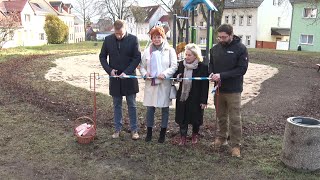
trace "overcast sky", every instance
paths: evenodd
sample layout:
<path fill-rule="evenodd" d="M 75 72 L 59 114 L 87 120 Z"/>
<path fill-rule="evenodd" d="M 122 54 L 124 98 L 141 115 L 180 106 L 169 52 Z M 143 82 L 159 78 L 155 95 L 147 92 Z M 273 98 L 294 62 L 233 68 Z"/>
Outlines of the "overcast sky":
<path fill-rule="evenodd" d="M 137 0 L 140 6 L 147 6 L 156 5 L 162 1 L 158 0 Z M 78 6 L 76 5 L 77 3 L 77 1 L 75 0 L 62 0 L 63 3 L 70 3 L 74 6 Z M 92 18 L 93 23 L 94 22 L 98 21 L 98 20 L 100 16 L 95 16 L 97 17 Z M 167 3 L 171 0 L 164 0 L 165 3 Z M 74 14 L 77 11 L 73 11 Z"/>

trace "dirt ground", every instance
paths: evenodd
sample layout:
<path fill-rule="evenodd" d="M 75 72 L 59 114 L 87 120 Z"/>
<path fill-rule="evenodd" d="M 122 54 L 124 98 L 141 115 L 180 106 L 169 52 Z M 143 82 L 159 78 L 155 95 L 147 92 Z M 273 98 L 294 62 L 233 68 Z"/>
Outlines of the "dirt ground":
<path fill-rule="evenodd" d="M 262 117 L 266 121 L 259 123 L 251 124 L 248 122 L 244 124 L 244 134 L 267 133 L 273 133 L 277 134 L 282 133 L 284 129 L 285 119 L 291 116 L 306 116 L 320 119 L 320 74 L 317 70 L 316 64 L 320 62 L 319 57 L 301 55 L 277 54 L 270 52 L 270 53 L 262 52 L 264 53 L 255 52 L 250 54 L 250 62 L 271 65 L 279 69 L 279 71 L 276 75 L 262 83 L 259 95 L 244 105 L 242 112 L 243 117 L 250 116 Z M 64 101 L 61 105 L 48 104 L 45 92 L 28 92 L 28 87 L 19 85 L 19 81 L 24 77 L 19 76 L 19 72 L 17 68 L 22 68 L 26 64 L 37 56 L 32 56 L 22 60 L 13 60 L 7 63 L 2 63 L 0 67 L 1 77 L 0 81 L 2 88 L 6 91 L 10 91 L 11 94 L 24 95 L 28 94 L 27 100 L 35 104 L 54 109 L 54 111 L 60 111 L 64 112 L 68 109 L 69 115 L 76 117 L 79 113 L 83 113 L 78 109 L 86 109 L 83 111 L 89 111 L 91 109 L 73 106 Z M 3 105 L 7 102 L 1 102 Z"/>
<path fill-rule="evenodd" d="M 259 95 L 253 98 L 243 106 L 242 113 L 243 120 L 244 138 L 262 135 L 270 136 L 271 135 L 283 135 L 285 125 L 287 117 L 296 116 L 305 116 L 320 119 L 320 75 L 315 64 L 320 63 L 320 57 L 303 54 L 275 53 L 272 51 L 255 51 L 250 53 L 250 61 L 256 63 L 270 65 L 278 69 L 279 72 L 272 77 L 264 81 L 261 86 Z M 37 107 L 41 110 L 41 116 L 45 116 L 53 114 L 57 117 L 66 117 L 72 119 L 92 112 L 91 106 L 82 104 L 68 98 L 68 93 L 63 93 L 74 89 L 60 89 L 58 93 L 50 91 L 51 81 L 47 81 L 42 77 L 38 77 L 39 71 L 45 75 L 47 69 L 41 69 L 42 66 L 41 61 L 33 62 L 37 59 L 46 59 L 46 56 L 40 56 L 36 55 L 18 59 L 12 59 L 6 62 L 0 63 L 0 108 L 16 105 L 21 103 L 30 104 Z M 76 165 L 72 164 L 65 166 L 61 162 L 61 168 L 55 165 L 52 172 L 45 167 L 37 167 L 35 159 L 36 154 L 33 154 L 26 159 L 19 158 L 19 154 L 9 154 L 12 152 L 5 152 L 11 156 L 17 156 L 16 161 L 6 162 L 0 158 L 0 171 L 22 174 L 27 177 L 22 177 L 19 179 L 38 179 L 36 177 L 44 179 L 72 179 L 74 170 L 68 175 L 61 176 L 64 166 L 71 169 Z M 53 149 L 51 154 L 56 155 L 63 152 L 70 146 L 76 146 L 70 149 L 80 151 L 76 153 L 65 151 L 69 154 L 84 154 L 86 159 L 90 159 L 93 156 L 98 159 L 110 158 L 109 154 L 114 152 L 108 152 L 107 146 L 116 147 L 119 152 L 115 157 L 121 157 L 125 154 L 126 158 L 131 157 L 130 151 L 134 148 L 126 140 L 116 143 L 103 140 L 104 137 L 98 137 L 96 144 L 86 148 L 95 150 L 93 155 L 88 153 L 85 148 L 81 149 L 73 144 L 62 145 L 63 149 Z M 53 127 L 61 126 L 65 132 L 61 132 L 62 135 L 67 134 L 70 130 L 69 122 L 62 122 L 62 119 L 59 123 L 54 121 L 46 122 L 41 122 L 41 124 L 48 125 L 46 123 Z M 133 174 L 138 171 L 142 175 L 149 172 L 143 169 L 153 169 L 144 163 L 143 158 L 138 159 L 135 165 Z M 234 161 L 224 158 L 219 158 L 212 160 L 217 165 L 227 166 L 229 164 L 233 165 Z M 0 142 L 1 147 L 5 147 L 6 143 L 15 140 L 14 133 L 11 137 L 3 136 Z M 199 146 L 197 153 L 212 154 L 211 150 L 206 146 Z M 257 172 L 250 172 L 250 176 L 243 175 L 242 177 L 252 177 L 246 179 L 259 179 L 263 176 Z M 97 119 L 104 119 L 101 117 L 110 117 L 110 112 L 99 110 Z M 240 166 L 232 169 L 238 171 L 239 167 L 244 167 L 248 163 L 254 163 L 251 158 L 244 163 L 238 162 Z M 111 130 L 112 122 L 106 123 L 99 120 L 98 125 L 108 126 Z M 167 150 L 160 146 L 164 154 L 169 153 L 175 149 L 170 146 Z M 13 116 L 19 115 L 19 111 L 10 109 L 10 112 L 6 112 Z M 148 150 L 142 149 L 141 152 L 137 152 L 136 156 L 139 157 Z M 44 138 L 50 138 L 45 130 L 41 130 Z M 151 151 L 158 146 L 143 146 Z M 203 138 L 205 142 L 209 142 L 213 136 Z M 172 141 L 175 135 L 168 135 L 168 141 Z M 228 176 L 235 178 L 239 176 L 235 173 Z M 245 153 L 252 150 L 245 146 Z M 171 156 L 179 156 L 180 150 Z M 8 127 L 4 128 L 0 123 L 1 130 L 7 130 Z M 201 166 L 198 170 L 205 169 L 207 166 Z M 94 163 L 103 163 L 107 161 L 102 160 Z M 211 157 L 217 157 L 221 154 L 215 154 Z M 18 172 L 15 168 L 24 170 Z M 269 177 L 264 176 L 266 180 L 273 177 Z M 43 119 L 50 119 L 50 117 L 43 117 Z M 120 165 L 126 165 L 126 161 Z M 105 170 L 110 172 L 112 168 Z M 27 167 L 30 162 L 34 163 Z M 258 155 L 262 153 L 259 149 Z M 257 118 L 257 121 L 250 121 Z M 183 155 L 179 160 L 184 159 Z M 250 166 L 247 169 L 255 168 Z M 37 83 L 36 88 L 33 83 Z M 82 98 L 80 93 L 78 98 Z M 17 130 L 14 126 L 12 130 Z M 17 141 L 17 146 L 21 142 Z M 75 163 L 72 159 L 70 163 Z M 125 148 L 129 145 L 129 149 Z"/>
<path fill-rule="evenodd" d="M 319 85 L 320 73 L 317 73 L 315 64 L 320 62 L 319 58 L 297 55 L 265 53 L 254 52 L 250 56 L 250 65 L 244 81 L 244 92 L 242 93 L 243 115 L 244 119 L 248 116 L 262 117 L 265 121 L 258 124 L 245 123 L 244 130 L 244 134 L 268 133 L 275 134 L 279 134 L 283 133 L 286 118 L 293 116 L 306 116 L 320 119 L 320 89 Z M 57 66 L 49 70 L 46 76 L 47 79 L 55 81 L 64 81 L 76 86 L 89 89 L 88 77 L 86 75 L 92 72 L 97 72 L 101 75 L 106 75 L 99 62 L 98 55 L 92 54 L 83 56 L 62 58 L 55 61 Z M 97 91 L 108 94 L 108 82 L 107 78 L 103 78 L 97 81 Z M 138 101 L 142 101 L 143 97 L 143 83 L 141 79 L 139 83 L 140 91 L 137 97 Z M 212 96 L 209 96 L 209 107 L 213 107 L 213 101 Z M 263 63 L 257 65 L 255 62 Z M 266 66 L 270 64 L 275 67 Z"/>

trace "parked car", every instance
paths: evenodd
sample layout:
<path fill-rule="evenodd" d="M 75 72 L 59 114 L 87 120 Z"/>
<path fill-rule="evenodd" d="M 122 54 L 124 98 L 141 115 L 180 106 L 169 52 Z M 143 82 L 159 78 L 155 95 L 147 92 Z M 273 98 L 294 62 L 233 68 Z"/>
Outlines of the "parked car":
<path fill-rule="evenodd" d="M 113 33 L 111 32 L 97 32 L 96 37 L 97 41 L 103 41 L 105 38 L 106 37 L 110 35 L 111 34 Z"/>

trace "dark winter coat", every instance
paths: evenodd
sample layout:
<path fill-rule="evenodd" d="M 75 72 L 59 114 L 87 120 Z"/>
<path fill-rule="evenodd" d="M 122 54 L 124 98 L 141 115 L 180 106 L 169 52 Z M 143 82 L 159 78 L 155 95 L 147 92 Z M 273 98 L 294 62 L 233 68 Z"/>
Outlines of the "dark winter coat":
<path fill-rule="evenodd" d="M 203 123 L 203 115 L 204 111 L 205 110 L 201 109 L 200 104 L 207 104 L 208 97 L 209 83 L 207 80 L 193 80 L 192 82 L 192 86 L 190 90 L 189 96 L 186 101 L 182 102 L 181 103 L 180 99 L 182 88 L 182 82 L 180 82 L 178 91 L 177 92 L 176 107 L 176 111 L 175 122 L 179 124 L 183 124 L 202 125 Z M 200 63 L 199 61 L 198 68 L 193 70 L 192 77 L 208 77 L 208 66 L 201 62 Z M 184 72 L 184 67 L 183 62 L 180 62 L 178 68 L 177 72 L 174 75 L 175 78 L 178 74 L 183 74 Z"/>
<path fill-rule="evenodd" d="M 115 35 L 113 34 L 106 37 L 100 52 L 99 58 L 102 65 L 105 70 L 110 76 L 112 69 L 118 70 L 116 75 L 120 75 L 123 71 L 127 75 L 136 75 L 135 70 L 141 60 L 141 54 L 139 50 L 139 45 L 137 37 L 133 35 L 127 33 L 123 39 L 117 40 Z M 109 91 L 111 96 L 125 96 L 135 94 L 139 92 L 138 82 L 137 79 L 130 79 L 110 78 L 109 87 Z M 109 56 L 109 63 L 107 60 Z"/>
<path fill-rule="evenodd" d="M 243 76 L 246 72 L 248 67 L 248 52 L 246 47 L 240 42 L 240 37 L 234 36 L 233 41 L 229 45 L 225 46 L 218 44 L 211 48 L 210 53 L 209 74 L 214 73 L 220 73 L 221 85 L 219 91 L 223 93 L 239 93 L 243 91 Z"/>

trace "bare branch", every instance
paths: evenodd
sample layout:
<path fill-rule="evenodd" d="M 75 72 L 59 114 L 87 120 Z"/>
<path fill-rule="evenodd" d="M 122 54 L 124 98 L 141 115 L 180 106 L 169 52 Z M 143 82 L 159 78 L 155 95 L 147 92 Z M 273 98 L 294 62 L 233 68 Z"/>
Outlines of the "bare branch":
<path fill-rule="evenodd" d="M 14 31 L 20 27 L 20 13 L 16 12 L 11 12 L 4 14 L 0 14 L 0 50 L 4 44 L 8 41 L 12 39 L 14 35 Z"/>

